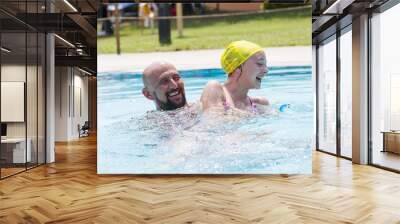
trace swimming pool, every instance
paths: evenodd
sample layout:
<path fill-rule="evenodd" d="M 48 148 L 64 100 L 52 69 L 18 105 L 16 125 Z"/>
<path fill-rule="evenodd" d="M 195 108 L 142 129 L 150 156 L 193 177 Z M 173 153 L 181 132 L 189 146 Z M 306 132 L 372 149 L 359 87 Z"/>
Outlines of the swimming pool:
<path fill-rule="evenodd" d="M 250 91 L 249 96 L 266 96 L 274 108 L 278 108 L 281 104 L 290 104 L 290 108 L 280 113 L 249 116 L 238 120 L 228 120 L 223 114 L 213 120 L 206 120 L 199 109 L 195 116 L 187 116 L 187 111 L 179 110 L 178 115 L 171 117 L 164 112 L 146 113 L 155 109 L 154 103 L 143 96 L 141 92 L 142 86 L 141 74 L 133 73 L 98 73 L 98 174 L 209 174 L 218 173 L 225 174 L 264 173 L 268 174 L 285 173 L 291 174 L 304 173 L 311 173 L 312 161 L 311 147 L 313 130 L 313 103 L 311 73 L 311 66 L 291 66 L 289 67 L 271 67 L 267 76 L 262 82 L 261 89 Z M 225 81 L 226 77 L 222 70 L 218 69 L 179 71 L 185 83 L 186 97 L 189 103 L 198 102 L 204 85 L 210 80 Z"/>

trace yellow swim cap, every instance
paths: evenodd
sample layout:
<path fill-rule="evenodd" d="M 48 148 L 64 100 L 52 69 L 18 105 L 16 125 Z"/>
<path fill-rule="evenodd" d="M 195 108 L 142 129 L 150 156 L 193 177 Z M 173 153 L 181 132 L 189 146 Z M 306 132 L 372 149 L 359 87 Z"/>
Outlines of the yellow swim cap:
<path fill-rule="evenodd" d="M 264 50 L 258 45 L 248 41 L 242 40 L 239 41 L 235 41 L 229 44 L 228 46 L 223 53 L 221 57 L 221 63 L 222 67 L 227 74 L 229 75 L 237 68 L 242 64 L 250 57 L 257 52 Z"/>

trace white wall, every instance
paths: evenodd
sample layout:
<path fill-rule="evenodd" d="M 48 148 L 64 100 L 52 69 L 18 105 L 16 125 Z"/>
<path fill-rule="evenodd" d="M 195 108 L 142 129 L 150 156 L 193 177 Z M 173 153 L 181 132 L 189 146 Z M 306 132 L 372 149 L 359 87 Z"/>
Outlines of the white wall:
<path fill-rule="evenodd" d="M 68 99 L 69 101 L 68 90 L 70 84 L 69 70 L 67 67 L 55 67 L 55 141 L 68 141 L 68 127 L 69 129 L 68 120 L 69 112 L 68 110 L 69 106 Z"/>
<path fill-rule="evenodd" d="M 1 81 L 18 81 L 25 82 L 25 65 L 2 65 L 1 68 Z M 7 136 L 10 137 L 25 137 L 25 123 L 23 122 L 10 122 L 12 123 L 7 123 Z M 7 109 L 5 108 L 1 108 L 1 110 Z"/>
<path fill-rule="evenodd" d="M 2 74 L 2 80 L 0 81 L 20 81 L 25 82 L 25 65 L 2 65 L 1 70 L 2 68 L 1 76 Z M 30 69 L 29 67 L 28 65 L 28 69 Z"/>
<path fill-rule="evenodd" d="M 9 82 L 1 81 L 1 109 L 2 107 L 1 114 L 1 122 L 24 122 L 25 120 L 24 116 L 25 88 L 25 82 Z M 36 109 L 36 104 L 35 107 Z"/>
<path fill-rule="evenodd" d="M 1 66 L 1 81 L 4 82 L 11 81 L 26 82 L 25 78 L 26 74 L 26 69 L 25 65 L 10 64 L 6 64 Z M 25 122 L 7 122 L 7 137 L 25 137 Z M 36 99 L 36 88 L 27 88 L 27 98 L 28 96 L 27 102 L 28 104 L 35 101 L 35 105 L 27 105 L 36 108 L 36 101 L 33 99 Z M 27 113 L 28 122 L 35 121 L 36 124 L 36 114 Z M 32 66 L 27 66 L 27 70 L 28 74 L 32 74 L 32 73 L 36 74 L 36 67 Z M 29 85 L 36 85 L 36 81 L 29 80 Z M 28 128 L 33 127 L 33 125 L 28 125 Z M 7 110 L 7 108 L 0 108 L 3 110 Z M 29 134 L 28 132 L 28 137 L 30 137 Z M 36 126 L 34 128 L 36 131 Z"/>
<path fill-rule="evenodd" d="M 44 86 L 43 79 L 44 75 L 40 66 L 38 67 L 29 65 L 25 68 L 25 64 L 3 64 L 1 68 L 2 82 L 23 82 L 26 86 L 26 105 L 25 107 L 25 99 L 21 108 L 12 108 L 3 106 L 1 109 L 4 114 L 4 112 L 11 113 L 18 113 L 11 110 L 20 110 L 19 113 L 22 113 L 22 121 L 18 122 L 5 122 L 7 125 L 7 138 L 24 138 L 25 134 L 29 140 L 31 150 L 32 160 L 34 163 L 38 157 L 40 163 L 44 163 L 44 150 L 45 145 L 44 138 L 45 133 L 44 128 L 45 123 L 44 116 Z M 6 89 L 2 89 L 2 98 L 9 98 L 4 91 Z M 19 93 L 23 94 L 25 93 L 24 89 Z M 24 116 L 26 111 L 26 121 Z"/>
<path fill-rule="evenodd" d="M 79 138 L 78 124 L 83 125 L 88 119 L 88 78 L 81 72 L 78 69 L 70 67 L 56 67 L 55 98 L 55 121 L 56 125 L 55 138 L 56 141 L 67 141 Z"/>
<path fill-rule="evenodd" d="M 75 106 L 74 108 L 75 110 L 73 122 L 73 128 L 72 132 L 74 136 L 78 136 L 78 129 L 76 128 L 78 124 L 83 125 L 85 121 L 88 121 L 88 77 L 86 76 L 81 76 L 84 74 L 79 71 L 77 76 L 76 71 L 78 70 L 75 70 L 74 84 L 75 88 Z M 79 107 L 81 107 L 81 111 L 79 111 Z M 80 100 L 78 97 L 80 94 Z M 80 93 L 77 92 L 80 90 Z M 81 101 L 80 103 L 77 101 Z"/>

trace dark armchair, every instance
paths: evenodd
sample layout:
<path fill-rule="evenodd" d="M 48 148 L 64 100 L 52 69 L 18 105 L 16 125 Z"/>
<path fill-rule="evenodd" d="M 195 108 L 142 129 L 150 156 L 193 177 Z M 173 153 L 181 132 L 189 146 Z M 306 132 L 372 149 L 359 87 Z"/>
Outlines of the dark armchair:
<path fill-rule="evenodd" d="M 83 126 L 78 125 L 79 138 L 83 137 L 87 137 L 89 135 L 89 131 L 90 127 L 89 121 L 85 121 L 85 124 L 84 122 Z"/>

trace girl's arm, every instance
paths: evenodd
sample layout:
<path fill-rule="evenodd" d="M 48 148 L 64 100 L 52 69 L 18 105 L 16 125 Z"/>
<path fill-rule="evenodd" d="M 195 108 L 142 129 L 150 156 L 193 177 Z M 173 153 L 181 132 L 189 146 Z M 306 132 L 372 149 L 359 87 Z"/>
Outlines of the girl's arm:
<path fill-rule="evenodd" d="M 257 104 L 265 105 L 269 105 L 270 104 L 267 98 L 263 97 L 251 97 L 252 102 L 253 102 Z"/>

